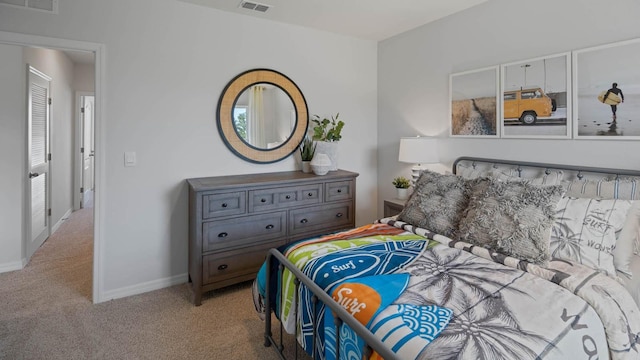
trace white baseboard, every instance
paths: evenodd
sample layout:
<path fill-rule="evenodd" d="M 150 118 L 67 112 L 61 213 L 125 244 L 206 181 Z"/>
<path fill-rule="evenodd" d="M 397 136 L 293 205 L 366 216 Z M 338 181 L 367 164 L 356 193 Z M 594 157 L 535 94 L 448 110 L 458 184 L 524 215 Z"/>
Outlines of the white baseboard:
<path fill-rule="evenodd" d="M 51 230 L 51 234 L 58 230 L 58 229 L 64 221 L 66 221 L 71 214 L 73 210 L 73 209 L 70 208 L 52 228 Z"/>
<path fill-rule="evenodd" d="M 182 274 L 167 278 L 150 281 L 113 290 L 103 291 L 100 299 L 93 303 L 98 303 L 116 299 L 140 294 L 184 283 L 188 282 L 188 273 Z"/>
<path fill-rule="evenodd" d="M 13 271 L 20 270 L 24 267 L 23 262 L 24 261 L 15 261 L 17 262 L 12 262 L 1 264 L 0 265 L 0 273 L 8 272 Z"/>

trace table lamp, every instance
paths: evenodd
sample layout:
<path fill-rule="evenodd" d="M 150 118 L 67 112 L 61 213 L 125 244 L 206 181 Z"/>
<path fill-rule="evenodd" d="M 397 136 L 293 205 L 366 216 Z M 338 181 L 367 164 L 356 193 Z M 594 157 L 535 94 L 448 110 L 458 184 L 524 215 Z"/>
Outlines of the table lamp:
<path fill-rule="evenodd" d="M 422 165 L 425 164 L 438 163 L 439 161 L 437 146 L 437 139 L 433 137 L 418 137 L 402 137 L 400 141 L 398 161 L 402 162 L 415 164 L 412 168 L 412 185 L 414 185 L 423 169 Z"/>

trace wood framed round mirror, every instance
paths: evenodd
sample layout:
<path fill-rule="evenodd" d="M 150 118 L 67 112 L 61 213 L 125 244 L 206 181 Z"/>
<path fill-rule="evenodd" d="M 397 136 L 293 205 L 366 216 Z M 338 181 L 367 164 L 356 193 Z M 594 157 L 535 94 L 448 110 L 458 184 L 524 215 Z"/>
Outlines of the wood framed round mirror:
<path fill-rule="evenodd" d="M 252 69 L 240 74 L 230 81 L 223 91 L 218 103 L 217 114 L 217 125 L 220 135 L 228 148 L 238 156 L 248 161 L 256 163 L 271 163 L 279 161 L 291 155 L 298 147 L 306 135 L 309 121 L 306 101 L 301 91 L 293 81 L 281 73 L 268 69 Z"/>

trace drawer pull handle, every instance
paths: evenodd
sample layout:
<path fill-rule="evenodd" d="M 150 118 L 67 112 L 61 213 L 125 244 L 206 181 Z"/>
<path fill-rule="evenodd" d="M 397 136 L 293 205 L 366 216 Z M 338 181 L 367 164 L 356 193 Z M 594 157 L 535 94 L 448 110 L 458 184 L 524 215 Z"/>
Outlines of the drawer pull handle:
<path fill-rule="evenodd" d="M 337 193 L 341 193 L 342 191 L 342 189 L 338 189 L 337 192 Z"/>
<path fill-rule="evenodd" d="M 274 225 L 270 224 L 265 227 L 267 228 L 265 229 L 270 230 L 274 228 Z"/>
<path fill-rule="evenodd" d="M 224 238 L 228 236 L 228 233 L 224 232 L 221 233 L 217 236 L 220 238 Z"/>
<path fill-rule="evenodd" d="M 218 270 L 225 270 L 229 267 L 228 266 L 227 264 L 223 264 L 219 266 L 218 265 Z"/>
<path fill-rule="evenodd" d="M 341 218 L 343 215 L 343 213 L 337 213 L 336 216 L 337 218 Z"/>
<path fill-rule="evenodd" d="M 308 196 L 311 197 L 313 196 L 313 193 L 309 192 L 311 193 L 308 193 Z"/>
<path fill-rule="evenodd" d="M 226 203 L 222 203 L 221 207 L 222 206 L 224 208 L 228 207 L 228 204 Z"/>
<path fill-rule="evenodd" d="M 301 220 L 300 219 L 300 223 L 304 224 L 308 222 L 308 219 L 305 218 Z"/>
<path fill-rule="evenodd" d="M 260 201 L 263 203 L 267 202 L 266 201 L 266 199 L 262 198 Z"/>
<path fill-rule="evenodd" d="M 290 195 L 286 195 L 286 199 L 291 199 L 291 196 Z"/>

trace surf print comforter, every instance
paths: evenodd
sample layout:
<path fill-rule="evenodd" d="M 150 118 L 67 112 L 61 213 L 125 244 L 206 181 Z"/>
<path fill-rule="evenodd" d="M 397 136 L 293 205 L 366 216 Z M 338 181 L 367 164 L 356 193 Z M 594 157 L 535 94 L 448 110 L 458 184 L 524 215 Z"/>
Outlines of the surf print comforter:
<path fill-rule="evenodd" d="M 404 359 L 640 359 L 640 312 L 632 298 L 621 285 L 613 279 L 584 266 L 564 261 L 553 261 L 545 268 L 463 243 L 393 219 L 382 219 L 377 223 L 322 237 L 301 241 L 280 250 L 283 254 Z M 277 305 L 276 314 L 283 323 L 286 331 L 292 334 L 298 328 L 299 342 L 311 354 L 313 327 L 318 331 L 316 355 L 323 359 L 335 359 L 335 331 L 330 313 L 320 306 L 314 323 L 309 291 L 302 285 L 296 293 L 292 275 L 285 270 L 280 274 L 273 270 L 275 288 L 270 292 L 282 300 Z M 362 350 L 362 342 L 344 326 L 340 330 L 340 358 L 358 358 Z M 263 268 L 254 285 L 263 295 L 266 281 Z M 362 300 L 371 295 L 375 300 Z"/>

